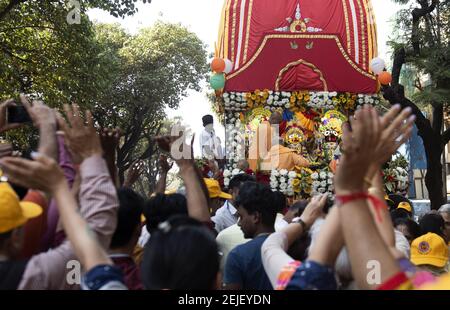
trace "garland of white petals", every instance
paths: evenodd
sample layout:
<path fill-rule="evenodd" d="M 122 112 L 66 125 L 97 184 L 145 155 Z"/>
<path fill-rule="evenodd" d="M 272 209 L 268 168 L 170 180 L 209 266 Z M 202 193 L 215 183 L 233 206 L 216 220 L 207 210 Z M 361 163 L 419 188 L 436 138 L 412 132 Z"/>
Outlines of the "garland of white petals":
<path fill-rule="evenodd" d="M 297 173 L 294 171 L 289 171 L 285 169 L 280 169 L 282 170 L 273 170 L 271 171 L 270 180 L 270 186 L 273 192 L 274 191 L 279 191 L 286 195 L 290 197 L 294 196 L 293 182 L 296 177 L 297 177 Z"/>
<path fill-rule="evenodd" d="M 243 92 L 227 92 L 222 95 L 224 107 L 226 111 L 241 111 L 254 106 L 263 106 L 264 108 L 272 111 L 281 108 L 292 108 L 299 105 L 299 101 L 296 100 L 292 103 L 291 98 L 298 92 L 281 92 L 267 91 L 267 95 L 263 96 L 260 102 L 255 102 L 251 99 L 249 99 L 249 93 Z M 301 104 L 314 109 L 334 109 L 338 108 L 340 97 L 344 94 L 336 92 L 316 92 L 311 91 L 302 93 L 308 95 L 308 101 L 301 101 Z M 380 97 L 375 94 L 357 94 L 355 100 L 355 108 L 367 104 L 376 105 L 380 103 Z"/>
<path fill-rule="evenodd" d="M 333 180 L 334 174 L 330 172 L 322 171 L 318 172 L 315 172 L 311 174 L 312 184 L 311 195 L 314 196 L 318 194 L 329 193 L 327 194 L 332 194 L 334 190 Z"/>
<path fill-rule="evenodd" d="M 245 131 L 242 123 L 239 118 L 239 113 L 227 113 L 226 133 L 226 152 L 228 160 L 228 167 L 232 168 L 236 168 L 237 162 L 241 159 L 245 159 Z"/>
<path fill-rule="evenodd" d="M 224 186 L 228 188 L 230 181 L 233 177 L 239 174 L 244 174 L 245 172 L 239 169 L 235 168 L 236 169 L 228 170 L 230 169 L 225 169 L 223 172 L 224 182 Z"/>

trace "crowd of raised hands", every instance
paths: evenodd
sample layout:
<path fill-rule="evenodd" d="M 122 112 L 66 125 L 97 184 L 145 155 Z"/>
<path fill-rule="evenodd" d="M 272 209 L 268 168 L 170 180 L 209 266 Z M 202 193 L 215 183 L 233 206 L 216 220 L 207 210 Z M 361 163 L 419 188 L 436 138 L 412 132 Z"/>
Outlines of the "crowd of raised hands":
<path fill-rule="evenodd" d="M 336 289 L 332 268 L 344 250 L 347 254 L 351 265 L 352 275 L 359 289 L 378 288 L 404 276 L 398 262 L 403 257 L 395 247 L 394 229 L 384 201 L 384 192 L 380 174 L 382 166 L 391 156 L 410 136 L 415 118 L 410 109 L 395 105 L 382 115 L 373 106 L 365 106 L 358 110 L 343 129 L 342 156 L 334 178 L 335 195 L 335 205 L 325 217 L 323 210 L 327 198 L 324 194 L 312 198 L 301 217 L 283 229 L 270 235 L 261 248 L 262 262 L 273 288 L 308 289 Z M 62 270 L 50 271 L 39 265 L 39 256 L 46 260 L 49 256 L 63 266 L 70 258 L 77 258 L 81 263 L 88 279 L 95 279 L 83 287 L 96 289 L 96 275 L 111 272 L 110 282 L 121 283 L 120 276 L 116 277 L 108 266 L 114 265 L 106 252 L 116 224 L 115 216 L 119 203 L 116 192 L 118 185 L 114 164 L 114 151 L 120 139 L 120 131 L 97 129 L 91 111 L 84 112 L 76 105 L 64 105 L 64 112 L 57 112 L 40 101 L 30 102 L 25 96 L 21 96 L 21 102 L 26 108 L 34 124 L 39 130 L 39 148 L 31 154 L 31 159 L 13 156 L 11 144 L 0 148 L 0 167 L 8 182 L 45 193 L 47 199 L 55 201 L 65 235 L 70 242 L 64 242 L 55 250 L 43 253 L 36 252 L 34 265 L 28 268 L 41 268 L 36 277 L 25 273 L 21 288 L 66 288 L 61 283 L 66 275 Z M 176 220 L 168 223 L 183 222 L 186 226 L 211 225 L 208 190 L 193 159 L 192 144 L 184 141 L 181 147 L 191 155 L 187 158 L 174 158 L 185 186 L 187 214 L 195 223 L 187 224 L 190 220 Z M 287 253 L 290 246 L 311 228 L 319 218 L 325 218 L 320 231 L 314 239 L 305 262 L 299 264 Z M 167 173 L 172 167 L 167 160 L 173 145 L 180 137 L 160 136 L 153 139 L 164 154 L 160 158 L 160 173 L 155 192 L 164 195 Z M 8 124 L 4 121 L 6 108 L 16 103 L 10 99 L 0 105 L 0 133 L 18 128 L 19 124 Z M 74 166 L 79 167 L 72 178 L 68 178 L 67 168 L 60 164 L 61 147 L 66 148 Z M 136 181 L 144 168 L 141 161 L 137 161 L 132 166 L 123 186 L 129 187 Z M 380 281 L 368 281 L 368 262 L 380 262 Z M 164 239 L 170 229 L 165 223 L 155 235 L 155 240 Z M 143 262 L 142 268 L 148 268 L 149 262 L 158 263 L 158 259 L 147 253 L 148 259 Z M 184 257 L 185 263 L 196 266 L 195 261 L 202 252 L 192 257 Z M 191 274 L 181 276 L 201 277 L 202 270 L 190 270 Z M 178 288 L 172 286 L 160 287 L 144 279 L 149 288 Z M 126 287 L 119 285 L 105 286 L 112 289 Z M 216 249 L 207 237 L 204 242 L 212 245 L 209 249 Z M 220 288 L 214 282 L 208 288 Z M 287 266 L 294 266 L 289 272 L 285 270 Z M 203 232 L 199 233 L 198 240 L 202 240 Z M 62 147 L 57 139 L 63 139 Z M 176 238 L 184 238 L 182 232 Z M 65 255 L 56 253 L 64 250 Z M 73 190 L 78 180 L 77 190 Z M 145 275 L 149 270 L 141 270 Z"/>

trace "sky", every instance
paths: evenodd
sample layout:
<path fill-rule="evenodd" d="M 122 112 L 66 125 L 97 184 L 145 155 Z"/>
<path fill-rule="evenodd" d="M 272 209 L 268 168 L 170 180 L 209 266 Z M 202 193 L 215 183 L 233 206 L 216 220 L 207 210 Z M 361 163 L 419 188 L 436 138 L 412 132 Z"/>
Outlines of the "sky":
<path fill-rule="evenodd" d="M 180 23 L 187 27 L 193 32 L 197 34 L 200 39 L 208 45 L 208 52 L 213 52 L 215 42 L 217 37 L 220 15 L 224 0 L 152 0 L 152 4 L 138 4 L 139 12 L 133 16 L 124 19 L 111 17 L 109 13 L 96 9 L 89 12 L 89 17 L 93 20 L 106 23 L 118 22 L 131 33 L 135 33 L 141 28 L 150 27 L 156 20 L 162 20 L 167 22 Z M 189 126 L 198 135 L 203 128 L 202 126 L 201 117 L 206 114 L 213 114 L 206 96 L 207 87 L 205 82 L 205 89 L 201 92 L 190 92 L 188 96 L 181 101 L 179 108 L 175 110 L 167 109 L 167 113 L 168 117 L 181 116 L 185 124 Z M 378 37 L 379 55 L 386 60 L 390 58 L 386 44 L 392 31 L 392 24 L 390 22 L 400 7 L 391 0 L 372 0 L 372 4 L 375 12 L 378 31 Z M 224 129 L 216 119 L 215 124 L 216 133 L 224 142 Z M 199 149 L 198 142 L 193 150 L 198 153 Z"/>

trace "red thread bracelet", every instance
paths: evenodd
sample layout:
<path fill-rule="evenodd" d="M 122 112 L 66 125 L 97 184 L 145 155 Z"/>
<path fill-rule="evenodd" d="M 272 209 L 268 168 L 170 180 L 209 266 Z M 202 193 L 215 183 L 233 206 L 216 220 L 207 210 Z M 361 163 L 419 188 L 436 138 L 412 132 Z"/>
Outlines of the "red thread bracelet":
<path fill-rule="evenodd" d="M 386 209 L 387 207 L 385 203 L 376 197 L 365 192 L 356 192 L 358 193 L 354 193 L 346 195 L 336 195 L 335 199 L 338 205 L 342 205 L 356 200 L 369 200 L 374 205 L 376 214 L 377 221 L 381 223 L 382 221 L 382 213 L 381 215 L 382 210 Z"/>

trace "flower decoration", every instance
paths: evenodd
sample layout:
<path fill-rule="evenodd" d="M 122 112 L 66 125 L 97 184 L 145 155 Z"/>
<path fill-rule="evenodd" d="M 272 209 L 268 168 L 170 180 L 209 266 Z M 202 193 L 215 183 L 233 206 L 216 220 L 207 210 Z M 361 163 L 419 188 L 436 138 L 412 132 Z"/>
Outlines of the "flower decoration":
<path fill-rule="evenodd" d="M 408 161 L 404 156 L 399 153 L 395 153 L 392 158 L 385 166 L 383 170 L 383 178 L 385 186 L 385 189 L 388 194 L 398 194 L 405 195 L 409 187 Z"/>

